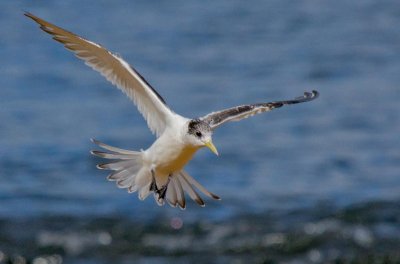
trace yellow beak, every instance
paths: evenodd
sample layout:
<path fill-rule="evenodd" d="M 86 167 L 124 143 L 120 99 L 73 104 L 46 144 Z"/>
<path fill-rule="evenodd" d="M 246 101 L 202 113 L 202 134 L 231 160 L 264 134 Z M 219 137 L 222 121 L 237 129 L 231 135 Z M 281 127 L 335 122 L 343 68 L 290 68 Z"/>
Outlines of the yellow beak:
<path fill-rule="evenodd" d="M 213 143 L 212 144 L 212 140 L 211 140 L 207 142 L 205 142 L 205 146 L 209 148 L 212 152 L 218 156 L 219 155 L 217 150 Z"/>

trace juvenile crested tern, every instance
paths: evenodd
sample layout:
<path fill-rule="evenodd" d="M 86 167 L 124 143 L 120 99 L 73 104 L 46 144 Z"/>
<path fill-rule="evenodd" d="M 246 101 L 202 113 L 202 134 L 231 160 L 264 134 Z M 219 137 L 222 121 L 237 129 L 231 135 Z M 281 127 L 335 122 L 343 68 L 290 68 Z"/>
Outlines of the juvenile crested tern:
<path fill-rule="evenodd" d="M 71 51 L 93 69 L 97 71 L 126 94 L 134 103 L 147 122 L 148 126 L 157 139 L 147 150 L 134 151 L 117 148 L 92 139 L 93 142 L 107 151 L 92 150 L 92 154 L 102 158 L 114 160 L 107 163 L 97 165 L 97 168 L 113 171 L 107 178 L 111 181 L 116 181 L 117 186 L 121 188 L 127 188 L 128 192 L 138 192 L 139 199 L 143 200 L 152 192 L 158 205 L 163 205 L 165 200 L 173 207 L 179 206 L 183 210 L 186 206 L 184 191 L 200 206 L 205 206 L 204 202 L 196 190 L 200 191 L 209 197 L 219 200 L 220 198 L 206 189 L 186 172 L 183 168 L 192 158 L 196 151 L 203 147 L 207 147 L 218 156 L 217 150 L 212 141 L 213 131 L 222 124 L 229 121 L 236 121 L 286 105 L 308 102 L 318 97 L 318 91 L 305 92 L 303 96 L 290 100 L 244 105 L 213 112 L 202 117 L 192 119 L 181 116 L 170 109 L 160 95 L 138 72 L 119 56 L 109 51 L 100 45 L 74 34 L 29 13 L 24 14 L 39 24 L 41 29 L 53 36 L 53 39 L 63 44 L 65 48 Z"/>

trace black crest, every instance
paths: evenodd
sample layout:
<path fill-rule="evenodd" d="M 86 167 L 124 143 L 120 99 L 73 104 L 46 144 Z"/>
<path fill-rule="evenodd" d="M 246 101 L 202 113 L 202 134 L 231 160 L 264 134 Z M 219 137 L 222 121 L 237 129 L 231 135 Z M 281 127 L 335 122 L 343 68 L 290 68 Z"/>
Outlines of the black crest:
<path fill-rule="evenodd" d="M 188 133 L 191 134 L 195 135 L 199 137 L 206 132 L 206 133 L 211 131 L 211 129 L 209 125 L 205 122 L 199 119 L 193 119 L 189 122 L 188 127 Z"/>

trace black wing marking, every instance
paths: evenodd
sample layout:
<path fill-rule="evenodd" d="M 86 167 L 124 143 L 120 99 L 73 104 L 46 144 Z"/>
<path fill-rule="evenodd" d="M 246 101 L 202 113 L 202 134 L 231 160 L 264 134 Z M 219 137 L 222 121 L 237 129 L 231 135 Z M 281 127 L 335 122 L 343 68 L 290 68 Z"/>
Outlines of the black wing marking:
<path fill-rule="evenodd" d="M 214 129 L 224 123 L 230 121 L 238 121 L 245 118 L 252 116 L 256 114 L 265 112 L 287 105 L 296 104 L 306 102 L 313 100 L 319 96 L 319 93 L 314 90 L 311 92 L 305 92 L 303 96 L 291 100 L 262 103 L 247 105 L 243 105 L 211 113 L 201 118 L 200 119 L 210 125 L 211 129 Z"/>

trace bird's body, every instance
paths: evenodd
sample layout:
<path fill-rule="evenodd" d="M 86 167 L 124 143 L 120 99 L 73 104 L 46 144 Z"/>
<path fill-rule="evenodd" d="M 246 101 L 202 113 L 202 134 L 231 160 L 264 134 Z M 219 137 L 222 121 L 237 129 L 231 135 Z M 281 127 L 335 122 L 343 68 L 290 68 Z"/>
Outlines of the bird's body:
<path fill-rule="evenodd" d="M 159 205 L 163 205 L 165 200 L 172 206 L 178 206 L 183 209 L 186 205 L 184 191 L 199 205 L 204 206 L 204 202 L 195 189 L 214 199 L 219 199 L 218 196 L 208 191 L 192 177 L 183 170 L 185 166 L 200 148 L 207 147 L 213 152 L 218 155 L 217 151 L 212 142 L 212 132 L 222 124 L 229 121 L 236 121 L 286 105 L 295 104 L 310 101 L 317 97 L 318 93 L 314 91 L 292 100 L 244 105 L 213 112 L 202 117 L 193 119 L 184 117 L 172 111 L 154 88 L 133 68 L 121 58 L 101 46 L 54 25 L 29 13 L 24 14 L 39 24 L 42 30 L 52 35 L 53 39 L 61 43 L 89 66 L 100 73 L 130 97 L 146 120 L 150 129 L 157 137 L 154 143 L 146 150 L 136 151 L 127 150 L 110 146 L 96 140 L 92 141 L 106 151 L 93 150 L 92 154 L 113 161 L 98 165 L 99 169 L 112 170 L 107 179 L 116 182 L 118 187 L 125 188 L 130 192 L 138 192 L 140 199 L 145 199 L 150 193 L 154 194 L 155 199 Z"/>
<path fill-rule="evenodd" d="M 143 152 L 144 162 L 149 168 L 153 168 L 156 175 L 161 179 L 157 180 L 157 184 L 165 184 L 169 175 L 173 174 L 182 170 L 186 164 L 190 161 L 195 153 L 200 147 L 187 144 L 182 140 L 182 136 L 186 131 L 187 123 L 189 120 L 182 118 L 182 121 L 177 123 L 174 127 L 168 127 L 165 131 L 148 149 Z"/>
<path fill-rule="evenodd" d="M 165 133 L 158 139 L 153 143 L 151 147 L 144 152 L 144 161 L 150 168 L 154 168 L 155 174 L 161 177 L 166 177 L 169 175 L 179 171 L 183 169 L 186 164 L 190 161 L 195 153 L 200 147 L 197 147 L 185 144 L 173 133 Z"/>

